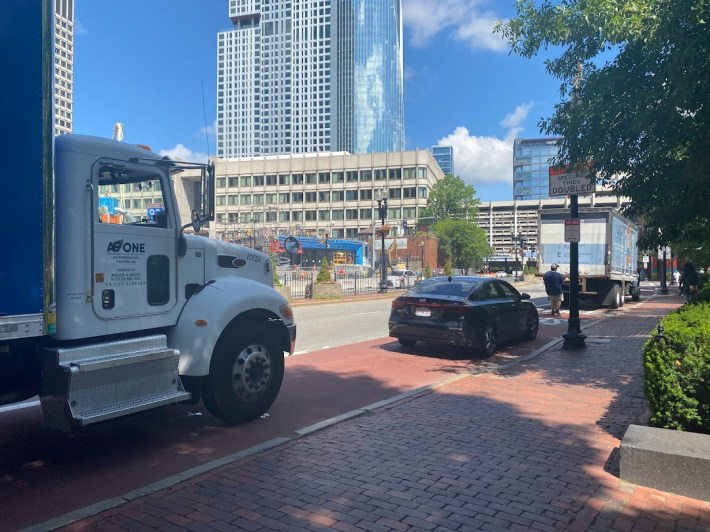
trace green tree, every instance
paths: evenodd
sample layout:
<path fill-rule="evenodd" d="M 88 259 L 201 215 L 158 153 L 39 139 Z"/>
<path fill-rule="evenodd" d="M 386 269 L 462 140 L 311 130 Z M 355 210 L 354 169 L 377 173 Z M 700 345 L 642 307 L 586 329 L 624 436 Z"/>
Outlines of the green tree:
<path fill-rule="evenodd" d="M 319 272 L 316 278 L 316 283 L 331 283 L 332 279 L 331 268 L 327 259 L 325 256 L 322 260 Z"/>
<path fill-rule="evenodd" d="M 475 188 L 471 185 L 466 185 L 460 177 L 452 175 L 446 175 L 443 179 L 439 180 L 431 189 L 427 202 L 427 207 L 420 214 L 419 219 L 426 218 L 431 218 L 435 220 L 452 219 L 475 220 L 480 202 L 475 195 Z"/>
<path fill-rule="evenodd" d="M 474 268 L 478 269 L 484 258 L 490 255 L 492 251 L 484 231 L 475 224 L 464 220 L 457 220 L 445 219 L 437 222 L 432 230 L 440 240 L 438 249 L 440 261 L 450 262 L 452 267 L 460 269 Z"/>
<path fill-rule="evenodd" d="M 541 121 L 540 126 L 544 133 L 561 137 L 560 162 L 576 164 L 593 161 L 595 178 L 633 200 L 625 212 L 643 223 L 642 248 L 682 241 L 687 249 L 708 249 L 710 242 L 710 208 L 710 188 L 706 182 L 710 173 L 710 32 L 708 28 L 710 5 L 707 0 L 516 0 L 517 16 L 497 26 L 497 31 L 509 40 L 513 53 L 532 58 L 542 50 L 561 50 L 558 55 L 545 61 L 547 71 L 561 81 L 561 102 L 556 105 L 553 116 Z"/>

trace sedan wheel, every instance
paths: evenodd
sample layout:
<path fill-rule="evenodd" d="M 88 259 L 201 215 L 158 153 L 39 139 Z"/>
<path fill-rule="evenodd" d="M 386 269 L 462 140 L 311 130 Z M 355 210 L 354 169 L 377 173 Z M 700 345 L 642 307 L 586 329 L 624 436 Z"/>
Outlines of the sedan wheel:
<path fill-rule="evenodd" d="M 405 338 L 398 338 L 398 341 L 402 346 L 407 347 L 411 347 L 415 345 L 417 340 Z"/>
<path fill-rule="evenodd" d="M 526 323 L 526 332 L 525 337 L 529 340 L 534 340 L 537 336 L 539 328 L 539 319 L 538 314 L 535 310 L 529 314 Z"/>
<path fill-rule="evenodd" d="M 497 334 L 493 326 L 489 325 L 485 328 L 482 340 L 482 344 L 480 350 L 481 355 L 485 358 L 493 356 L 497 348 Z"/>

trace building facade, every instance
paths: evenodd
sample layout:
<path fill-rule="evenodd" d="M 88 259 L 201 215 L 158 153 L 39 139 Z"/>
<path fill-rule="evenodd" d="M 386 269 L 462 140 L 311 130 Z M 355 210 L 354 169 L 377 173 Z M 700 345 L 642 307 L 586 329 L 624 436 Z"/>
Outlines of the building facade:
<path fill-rule="evenodd" d="M 499 201 L 481 202 L 476 222 L 487 234 L 489 243 L 497 256 L 513 257 L 517 246 L 519 256 L 534 257 L 537 249 L 538 237 L 538 211 L 555 208 L 569 208 L 569 198 L 549 198 L 544 200 Z M 578 201 L 579 207 L 611 207 L 620 209 L 629 203 L 631 199 L 623 197 L 620 198 L 612 194 L 593 194 L 588 196 L 579 196 Z"/>
<path fill-rule="evenodd" d="M 282 235 L 328 235 L 333 238 L 353 238 L 372 233 L 374 227 L 382 225 L 375 193 L 383 188 L 387 195 L 386 223 L 393 227 L 392 235 L 403 236 L 415 232 L 418 214 L 426 205 L 431 188 L 444 176 L 428 150 L 418 150 L 365 154 L 331 153 L 243 158 L 215 161 L 216 185 L 216 218 L 210 229 L 210 235 L 220 239 L 250 242 L 253 235 L 264 241 Z"/>
<path fill-rule="evenodd" d="M 73 70 L 74 48 L 74 0 L 55 0 L 55 37 L 54 46 L 55 62 L 54 81 L 55 135 L 72 132 L 73 120 L 73 85 L 74 81 Z"/>
<path fill-rule="evenodd" d="M 283 0 L 231 0 L 228 7 L 232 29 L 218 33 L 217 90 L 217 155 L 221 158 L 338 151 L 361 153 L 398 151 L 404 148 L 402 32 L 401 0 L 302 0 L 298 2 Z"/>
<path fill-rule="evenodd" d="M 558 153 L 558 138 L 525 139 L 518 138 L 514 140 L 513 181 L 513 200 L 536 200 L 549 198 L 549 172 L 550 162 Z"/>
<path fill-rule="evenodd" d="M 444 175 L 455 175 L 454 166 L 454 155 L 452 146 L 443 146 L 433 146 L 431 150 L 434 158 L 439 165 Z"/>

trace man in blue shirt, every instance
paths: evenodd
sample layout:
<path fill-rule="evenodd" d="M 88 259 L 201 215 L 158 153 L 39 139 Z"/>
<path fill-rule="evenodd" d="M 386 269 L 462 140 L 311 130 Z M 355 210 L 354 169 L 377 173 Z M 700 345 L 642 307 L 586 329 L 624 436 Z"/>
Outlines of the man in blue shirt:
<path fill-rule="evenodd" d="M 560 309 L 563 297 L 562 294 L 562 284 L 565 278 L 563 274 L 557 272 L 558 264 L 553 263 L 550 270 L 543 275 L 543 280 L 545 287 L 545 289 L 551 304 L 551 315 L 560 315 Z"/>

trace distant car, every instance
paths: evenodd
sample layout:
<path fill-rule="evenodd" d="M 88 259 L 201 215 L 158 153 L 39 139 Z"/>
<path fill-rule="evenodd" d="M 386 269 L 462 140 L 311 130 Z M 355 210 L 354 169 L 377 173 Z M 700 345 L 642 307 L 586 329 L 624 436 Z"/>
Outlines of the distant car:
<path fill-rule="evenodd" d="M 393 300 L 389 320 L 389 336 L 397 338 L 401 345 L 409 347 L 420 341 L 468 347 L 479 352 L 484 358 L 494 355 L 499 343 L 519 339 L 533 340 L 537 336 L 539 324 L 538 311 L 528 294 L 519 292 L 505 280 L 488 277 L 466 276 L 436 277 L 424 280 L 402 295 Z"/>
<path fill-rule="evenodd" d="M 388 287 L 401 288 L 405 288 L 413 286 L 417 280 L 417 276 L 415 272 L 406 269 L 404 270 L 393 270 L 388 273 L 387 280 Z"/>
<path fill-rule="evenodd" d="M 499 271 L 497 272 L 496 273 L 496 277 L 500 277 L 499 278 L 503 277 L 507 277 L 507 273 L 504 271 Z"/>

